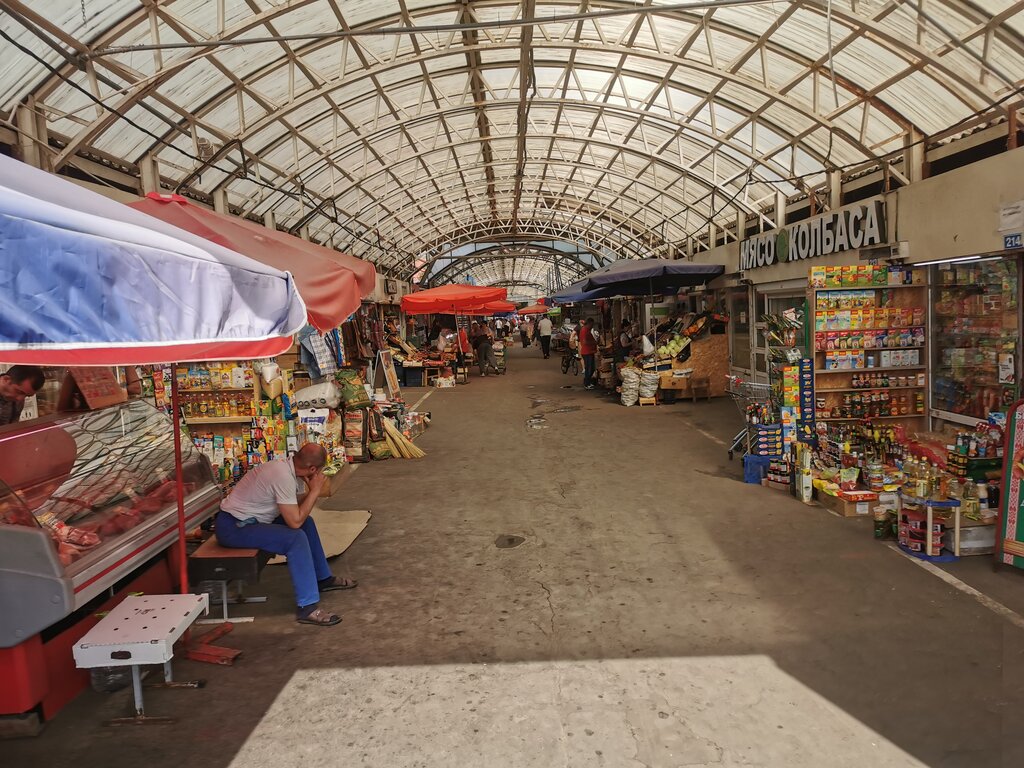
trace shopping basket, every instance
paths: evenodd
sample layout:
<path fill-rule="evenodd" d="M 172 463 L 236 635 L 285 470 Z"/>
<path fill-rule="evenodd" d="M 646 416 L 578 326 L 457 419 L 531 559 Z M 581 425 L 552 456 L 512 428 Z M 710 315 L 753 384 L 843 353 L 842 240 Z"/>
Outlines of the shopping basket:
<path fill-rule="evenodd" d="M 746 381 L 739 377 L 729 375 L 726 390 L 732 397 L 744 419 L 744 426 L 735 436 L 728 450 L 729 460 L 733 459 L 734 453 L 738 448 L 743 447 L 745 453 L 750 453 L 751 437 L 751 428 L 756 426 L 756 422 L 750 422 L 750 416 L 751 406 L 769 406 L 772 396 L 772 389 L 771 384 Z"/>

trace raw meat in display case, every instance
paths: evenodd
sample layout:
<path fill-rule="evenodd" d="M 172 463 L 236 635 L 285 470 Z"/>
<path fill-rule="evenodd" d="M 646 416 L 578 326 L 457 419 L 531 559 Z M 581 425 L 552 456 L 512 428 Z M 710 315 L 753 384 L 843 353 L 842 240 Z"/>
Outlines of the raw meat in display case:
<path fill-rule="evenodd" d="M 0 587 L 0 649 L 15 646 L 78 609 L 177 540 L 177 520 L 173 426 L 165 414 L 144 401 L 133 401 L 95 411 L 62 414 L 0 428 Z M 187 439 L 182 441 L 186 521 L 192 527 L 216 512 L 221 498 L 208 460 Z"/>

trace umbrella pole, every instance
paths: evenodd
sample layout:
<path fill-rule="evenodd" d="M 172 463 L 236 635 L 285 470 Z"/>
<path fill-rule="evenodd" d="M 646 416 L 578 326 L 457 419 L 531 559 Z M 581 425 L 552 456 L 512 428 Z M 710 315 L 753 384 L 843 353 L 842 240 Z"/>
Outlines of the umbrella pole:
<path fill-rule="evenodd" d="M 179 547 L 178 551 L 179 581 L 180 593 L 185 594 L 189 593 L 188 576 L 188 568 L 186 546 L 186 521 L 184 501 L 184 484 L 178 382 L 176 372 L 176 364 L 171 368 L 174 373 L 171 378 L 172 411 L 175 466 L 177 517 L 177 523 Z"/>
<path fill-rule="evenodd" d="M 654 330 L 655 326 L 653 322 L 654 316 L 653 312 L 654 308 L 653 295 L 653 278 L 649 278 L 649 316 L 648 320 L 650 327 L 651 325 L 650 331 Z M 657 337 L 656 333 L 652 333 L 652 346 L 656 346 L 657 341 Z"/>

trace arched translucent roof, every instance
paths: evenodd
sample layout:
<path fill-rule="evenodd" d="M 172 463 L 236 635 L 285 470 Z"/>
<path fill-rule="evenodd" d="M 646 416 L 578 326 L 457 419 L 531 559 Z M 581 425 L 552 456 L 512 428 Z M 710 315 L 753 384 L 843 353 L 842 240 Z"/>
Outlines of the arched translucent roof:
<path fill-rule="evenodd" d="M 1024 5 L 1014 0 L 865 0 L 680 3 L 615 0 L 438 2 L 433 0 L 105 0 L 65 0 L 3 1 L 4 68 L 0 75 L 0 103 L 7 112 L 27 97 L 61 147 L 53 158 L 58 168 L 79 153 L 95 152 L 134 164 L 154 159 L 166 183 L 187 192 L 226 196 L 229 204 L 247 214 L 273 214 L 277 223 L 377 262 L 383 270 L 406 276 L 419 272 L 446 248 L 476 241 L 567 240 L 593 252 L 619 257 L 669 254 L 714 222 L 724 228 L 743 216 L 771 225 L 777 192 L 790 196 L 823 185 L 828 170 L 857 170 L 888 161 L 921 137 L 950 136 L 960 122 L 977 114 L 1004 119 L 1024 73 Z"/>

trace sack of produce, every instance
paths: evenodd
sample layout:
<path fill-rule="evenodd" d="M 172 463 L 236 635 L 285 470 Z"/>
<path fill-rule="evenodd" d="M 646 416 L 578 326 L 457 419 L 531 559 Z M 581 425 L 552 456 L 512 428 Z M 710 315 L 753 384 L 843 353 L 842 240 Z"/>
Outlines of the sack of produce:
<path fill-rule="evenodd" d="M 631 367 L 624 367 L 622 371 L 621 403 L 625 406 L 630 406 L 636 404 L 638 400 L 641 377 L 639 370 Z"/>
<path fill-rule="evenodd" d="M 640 375 L 639 390 L 639 397 L 648 398 L 656 397 L 657 390 L 660 382 L 660 374 L 657 372 L 645 372 Z"/>
<path fill-rule="evenodd" d="M 366 449 L 367 439 L 367 418 L 368 410 L 364 408 L 346 409 L 344 416 L 344 424 L 343 431 L 345 452 L 350 462 L 361 462 L 368 461 L 369 457 Z"/>
<path fill-rule="evenodd" d="M 368 442 L 367 447 L 370 456 L 375 460 L 381 460 L 393 458 L 393 455 L 386 441 L 382 440 L 380 441 Z"/>
<path fill-rule="evenodd" d="M 337 382 L 341 390 L 341 396 L 347 408 L 364 407 L 372 405 L 365 389 L 365 382 L 361 374 L 354 370 L 346 369 L 338 371 L 335 375 Z"/>

